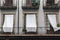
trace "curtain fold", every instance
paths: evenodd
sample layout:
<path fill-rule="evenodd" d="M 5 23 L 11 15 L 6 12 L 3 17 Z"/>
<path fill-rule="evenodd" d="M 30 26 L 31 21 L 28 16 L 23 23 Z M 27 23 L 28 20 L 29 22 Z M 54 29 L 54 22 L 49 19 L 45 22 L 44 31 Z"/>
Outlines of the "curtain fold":
<path fill-rule="evenodd" d="M 48 15 L 48 19 L 54 30 L 55 31 L 59 30 L 60 28 L 56 26 L 58 25 L 57 24 L 56 15 Z"/>
<path fill-rule="evenodd" d="M 26 6 L 26 0 L 21 1 L 23 2 L 23 6 Z"/>
<path fill-rule="evenodd" d="M 55 4 L 59 4 L 58 3 L 60 0 L 55 0 Z"/>

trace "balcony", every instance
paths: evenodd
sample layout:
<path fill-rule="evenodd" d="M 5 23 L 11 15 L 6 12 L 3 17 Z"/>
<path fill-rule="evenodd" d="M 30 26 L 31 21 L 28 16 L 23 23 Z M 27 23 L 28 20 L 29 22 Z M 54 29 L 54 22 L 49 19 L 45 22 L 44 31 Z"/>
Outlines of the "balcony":
<path fill-rule="evenodd" d="M 4 1 L 0 0 L 1 2 L 1 4 L 0 9 L 3 10 L 12 10 L 10 9 L 15 10 L 17 9 L 17 2 L 13 3 L 15 2 L 13 2 L 14 0 L 6 0 Z M 18 0 L 15 0 L 16 1 Z"/>
<path fill-rule="evenodd" d="M 53 10 L 57 9 L 58 11 L 59 7 L 58 8 L 57 4 L 53 5 L 49 5 L 42 7 L 45 9 L 49 9 L 47 10 L 51 9 L 49 10 L 55 9 Z"/>
<path fill-rule="evenodd" d="M 45 34 L 37 34 L 33 32 L 31 34 L 31 32 L 19 34 L 14 32 L 3 32 L 0 28 L 0 36 L 60 36 L 60 30 L 59 30 L 55 32 L 54 33 L 51 27 L 51 30 L 47 30 L 47 33 Z M 44 27 L 39 27 L 41 29 Z M 15 29 L 12 30 L 16 31 Z M 47 27 L 46 27 L 47 29 L 49 28 Z M 18 27 L 13 27 L 16 28 Z M 17 31 L 17 32 L 18 32 L 19 31 Z"/>
<path fill-rule="evenodd" d="M 40 0 L 23 0 L 22 3 L 22 9 L 27 9 L 28 10 L 33 9 L 34 10 L 39 9 Z"/>

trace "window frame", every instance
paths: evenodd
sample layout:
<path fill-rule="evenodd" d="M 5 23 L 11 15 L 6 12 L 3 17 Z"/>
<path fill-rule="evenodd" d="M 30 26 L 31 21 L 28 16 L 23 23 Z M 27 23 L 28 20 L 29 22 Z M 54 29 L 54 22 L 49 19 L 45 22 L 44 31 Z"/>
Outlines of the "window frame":
<path fill-rule="evenodd" d="M 46 26 L 46 30 L 48 30 L 47 28 L 48 24 L 47 26 L 47 21 L 46 20 L 47 20 L 46 16 L 49 15 L 56 15 L 56 21 L 58 24 L 58 12 L 45 12 L 45 22 Z M 51 30 L 52 30 L 52 29 L 51 28 Z M 48 32 L 49 31 L 47 31 L 47 32 Z"/>
<path fill-rule="evenodd" d="M 2 27 L 1 31 L 4 32 L 3 29 L 4 19 L 4 15 L 14 15 L 13 22 L 13 29 L 12 33 L 14 33 L 15 21 L 15 14 L 11 14 L 7 13 L 9 14 L 2 14 L 2 25 L 1 29 Z"/>
<path fill-rule="evenodd" d="M 35 13 L 27 13 L 25 14 L 24 15 L 24 27 L 26 27 L 26 15 L 30 14 L 29 15 L 35 14 L 36 18 L 36 33 L 38 30 L 38 25 L 37 14 Z"/>

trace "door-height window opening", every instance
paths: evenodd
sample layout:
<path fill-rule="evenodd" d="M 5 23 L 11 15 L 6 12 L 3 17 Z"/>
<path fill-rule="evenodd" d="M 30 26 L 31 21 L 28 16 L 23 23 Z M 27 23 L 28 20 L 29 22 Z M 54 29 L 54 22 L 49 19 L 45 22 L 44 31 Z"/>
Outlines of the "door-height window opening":
<path fill-rule="evenodd" d="M 25 23 L 26 31 L 29 32 L 33 33 L 37 31 L 37 29 L 36 31 L 37 27 L 36 16 L 35 14 L 26 14 L 25 17 Z"/>
<path fill-rule="evenodd" d="M 13 32 L 14 22 L 14 15 L 3 15 L 3 26 L 2 24 L 3 28 L 3 32 L 8 33 L 12 33 Z"/>

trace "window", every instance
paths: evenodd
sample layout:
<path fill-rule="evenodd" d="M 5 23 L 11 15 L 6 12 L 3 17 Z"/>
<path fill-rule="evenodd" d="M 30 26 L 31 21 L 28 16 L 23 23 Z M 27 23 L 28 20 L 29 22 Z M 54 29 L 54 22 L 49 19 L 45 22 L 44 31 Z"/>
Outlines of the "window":
<path fill-rule="evenodd" d="M 3 32 L 13 32 L 14 22 L 14 15 L 3 15 L 3 26 L 2 24 L 3 28 Z"/>
<path fill-rule="evenodd" d="M 32 0 L 32 2 L 35 2 L 40 4 L 40 0 Z"/>
<path fill-rule="evenodd" d="M 7 6 L 11 6 L 13 4 L 13 0 L 5 0 L 5 5 Z"/>
<path fill-rule="evenodd" d="M 58 15 L 54 13 L 53 15 L 51 12 L 50 14 L 47 14 L 47 17 L 46 18 L 48 19 L 46 21 L 47 21 L 47 26 L 50 27 L 50 30 L 48 29 L 49 31 L 48 31 L 49 33 L 51 32 L 52 34 L 55 31 L 59 30 L 60 28 L 57 27 L 57 20 L 59 19 L 57 17 Z M 50 32 L 49 31 L 50 31 Z"/>
<path fill-rule="evenodd" d="M 46 20 L 47 30 L 50 30 L 50 25 L 47 14 L 46 16 Z"/>
<path fill-rule="evenodd" d="M 40 0 L 25 0 L 28 2 L 26 4 L 30 6 L 35 5 L 39 5 L 40 4 Z"/>
<path fill-rule="evenodd" d="M 47 33 L 53 33 L 54 31 L 55 29 L 56 31 L 56 25 L 57 27 L 56 23 L 57 25 L 56 18 L 56 14 L 50 14 L 46 15 L 46 24 L 48 28 L 47 31 Z"/>
<path fill-rule="evenodd" d="M 27 6 L 31 6 L 32 2 L 32 0 L 26 0 L 26 2 Z"/>
<path fill-rule="evenodd" d="M 26 21 L 25 23 L 26 25 L 25 24 L 27 32 L 36 32 L 37 27 L 36 16 L 35 14 L 26 14 L 26 18 L 25 21 Z"/>
<path fill-rule="evenodd" d="M 47 0 L 47 4 L 49 5 L 53 5 L 55 1 L 56 0 Z"/>

